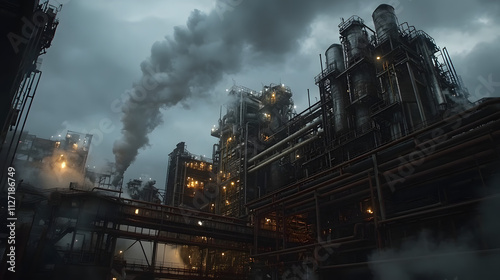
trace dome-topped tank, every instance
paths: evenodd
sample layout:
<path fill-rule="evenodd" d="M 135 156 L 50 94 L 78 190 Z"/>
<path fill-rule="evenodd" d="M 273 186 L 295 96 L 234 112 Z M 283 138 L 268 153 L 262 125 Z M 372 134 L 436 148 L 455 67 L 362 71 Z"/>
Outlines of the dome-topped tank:
<path fill-rule="evenodd" d="M 364 24 L 361 19 L 355 18 L 350 20 L 350 24 L 342 31 L 341 35 L 346 39 L 345 44 L 346 51 L 348 60 L 347 67 L 349 67 L 354 63 L 356 59 L 364 55 L 369 45 L 367 33 L 363 30 Z"/>
<path fill-rule="evenodd" d="M 397 38 L 398 34 L 398 21 L 395 12 L 394 7 L 386 4 L 380 4 L 373 13 L 372 16 L 376 32 L 377 33 L 378 43 L 380 43 L 390 38 Z"/>
<path fill-rule="evenodd" d="M 333 44 L 326 50 L 325 54 L 326 60 L 326 68 L 335 71 L 341 72 L 345 70 L 344 60 L 342 46 L 339 44 Z"/>

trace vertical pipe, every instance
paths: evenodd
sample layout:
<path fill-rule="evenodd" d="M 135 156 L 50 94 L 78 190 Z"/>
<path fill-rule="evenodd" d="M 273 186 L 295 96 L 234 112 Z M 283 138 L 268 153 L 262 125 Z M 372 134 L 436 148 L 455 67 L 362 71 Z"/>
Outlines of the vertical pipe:
<path fill-rule="evenodd" d="M 311 112 L 311 104 L 310 97 L 310 93 L 309 89 L 307 89 L 308 99 L 308 107 Z"/>
<path fill-rule="evenodd" d="M 254 254 L 258 254 L 258 236 L 259 232 L 258 228 L 259 224 L 259 218 L 257 212 L 255 211 L 253 216 L 254 230 L 254 235 L 253 233 L 254 241 L 253 252 Z"/>
<path fill-rule="evenodd" d="M 381 238 L 379 230 L 378 217 L 379 212 L 376 206 L 375 197 L 372 181 L 370 173 L 368 172 L 367 174 L 369 182 L 371 201 L 371 202 L 373 213 L 375 229 L 376 238 L 377 242 L 377 248 L 380 249 L 381 247 Z"/>
<path fill-rule="evenodd" d="M 439 82 L 437 78 L 437 74 L 434 68 L 434 66 L 432 62 L 431 55 L 423 39 L 421 39 L 421 51 L 423 54 L 424 59 L 427 65 L 428 69 L 430 73 L 432 86 L 436 100 L 439 106 L 442 107 L 446 105 L 446 100 L 443 94 L 439 85 Z"/>
<path fill-rule="evenodd" d="M 179 154 L 177 154 L 176 157 L 176 162 L 175 169 L 173 186 L 172 187 L 174 188 L 172 192 L 172 200 L 171 205 L 173 206 L 177 206 L 175 203 L 175 198 L 177 195 L 177 179 L 179 171 Z"/>
<path fill-rule="evenodd" d="M 409 75 L 415 98 L 421 119 L 421 121 L 425 126 L 426 120 L 426 119 L 422 103 L 420 97 L 415 81 L 415 79 L 413 71 L 409 63 L 409 61 L 407 61 L 406 64 Z"/>
<path fill-rule="evenodd" d="M 324 69 L 323 69 L 322 56 L 320 52 L 319 57 L 320 59 L 321 73 L 323 73 Z"/>
<path fill-rule="evenodd" d="M 110 269 L 112 268 L 113 264 L 114 257 L 114 253 L 116 249 L 116 237 L 112 237 L 108 236 L 108 238 L 111 238 L 111 250 L 109 264 Z"/>
<path fill-rule="evenodd" d="M 401 110 L 403 121 L 403 125 L 405 129 L 405 131 L 404 135 L 406 135 L 409 131 L 409 129 L 406 116 L 404 105 L 405 105 L 402 96 L 399 83 L 399 79 L 397 75 L 397 73 L 395 69 L 394 64 L 392 64 L 394 72 L 394 76 L 398 92 L 399 99 L 401 103 Z M 402 134 L 401 137 L 403 136 Z"/>
<path fill-rule="evenodd" d="M 286 226 L 285 211 L 285 207 L 283 202 L 282 207 L 282 224 L 283 236 L 282 241 L 283 239 L 282 249 L 285 249 L 286 247 Z"/>
<path fill-rule="evenodd" d="M 32 87 L 35 80 L 35 75 L 32 71 L 29 76 L 25 78 L 26 89 L 24 89 L 24 84 L 22 91 L 19 92 L 17 99 L 15 107 L 9 109 L 13 112 L 9 118 L 9 122 L 6 124 L 8 128 L 13 120 L 15 111 L 19 104 L 22 103 L 22 107 L 17 116 L 15 128 L 7 150 L 5 160 L 4 162 L 5 166 L 11 166 L 13 162 L 16 152 L 15 154 L 16 149 L 12 150 L 12 147 L 15 142 L 17 142 L 17 144 L 13 146 L 17 147 L 19 140 L 22 135 L 22 131 L 19 135 L 17 141 L 15 140 L 17 132 L 19 127 L 19 123 L 22 117 L 26 103 L 26 99 L 30 92 Z M 10 160 L 9 159 L 11 153 L 13 154 Z M 1 176 L 3 177 L 3 173 Z M 29 78 L 29 83 L 28 81 Z"/>
<path fill-rule="evenodd" d="M 184 204 L 184 200 L 185 190 L 186 189 L 184 185 L 186 181 L 187 168 L 185 164 L 183 164 L 182 172 L 183 170 L 182 180 L 180 184 L 182 190 L 181 197 L 181 204 Z"/>
<path fill-rule="evenodd" d="M 10 165 L 12 165 L 22 134 L 23 131 L 26 123 L 29 112 L 30 112 L 34 96 L 35 91 L 36 92 L 41 76 L 41 72 L 37 72 L 39 73 L 37 81 L 32 96 L 30 96 L 30 90 L 31 92 L 32 83 L 30 86 L 28 90 L 27 95 L 25 100 L 21 111 L 20 110 L 19 120 L 21 120 L 27 100 L 27 98 L 31 98 L 30 99 L 27 111 L 25 115 L 24 120 L 19 133 L 19 136 L 14 149 L 14 153 L 11 160 Z M 16 132 L 18 127 L 19 123 L 16 126 Z M 33 76 L 33 80 L 35 78 L 36 74 Z"/>
<path fill-rule="evenodd" d="M 156 238 L 153 242 L 153 247 L 151 261 L 151 268 L 150 268 L 153 273 L 155 270 L 156 263 L 156 259 L 158 243 L 157 239 Z"/>
<path fill-rule="evenodd" d="M 245 206 L 247 203 L 247 190 L 248 192 L 247 185 L 247 179 L 248 171 L 247 173 L 248 165 L 248 122 L 247 120 L 245 127 L 245 140 L 244 145 L 245 143 L 244 156 L 244 171 L 243 175 L 244 175 L 243 181 L 244 187 L 243 185 L 244 191 L 244 196 Z M 246 206 L 246 215 L 248 215 L 248 209 Z"/>
<path fill-rule="evenodd" d="M 316 218 L 316 224 L 317 224 L 316 228 L 317 232 L 317 243 L 321 242 L 321 236 L 320 229 L 321 231 L 320 220 L 320 215 L 319 208 L 318 195 L 316 190 L 314 193 L 315 204 Z"/>
<path fill-rule="evenodd" d="M 381 188 L 379 175 L 378 164 L 376 154 L 372 154 L 372 159 L 373 163 L 375 180 L 377 189 L 378 200 L 380 209 L 381 219 L 384 220 L 386 219 L 386 215 L 385 210 L 384 201 Z"/>

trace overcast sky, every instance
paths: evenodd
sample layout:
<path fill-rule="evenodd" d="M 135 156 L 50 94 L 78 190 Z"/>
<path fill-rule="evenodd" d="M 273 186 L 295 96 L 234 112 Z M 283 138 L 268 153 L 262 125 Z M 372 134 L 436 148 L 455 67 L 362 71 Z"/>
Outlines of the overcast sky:
<path fill-rule="evenodd" d="M 298 112 L 307 108 L 307 89 L 311 90 L 312 103 L 319 97 L 313 78 L 320 72 L 319 56 L 330 44 L 339 42 L 338 25 L 341 19 L 356 15 L 362 17 L 367 25 L 373 28 L 371 13 L 381 2 L 372 1 L 286 0 L 192 0 L 188 1 L 160 0 L 133 1 L 129 0 L 60 0 L 64 5 L 59 15 L 60 23 L 51 46 L 43 57 L 42 77 L 27 124 L 27 130 L 32 134 L 45 138 L 64 136 L 67 130 L 93 133 L 95 138 L 87 164 L 99 168 L 116 160 L 112 150 L 115 142 L 123 143 L 131 140 L 149 144 L 140 150 L 136 158 L 125 173 L 125 181 L 146 174 L 157 181 L 157 187 L 164 188 L 168 155 L 178 142 L 185 141 L 190 152 L 211 157 L 212 147 L 218 140 L 209 134 L 211 127 L 217 123 L 220 107 L 225 100 L 226 90 L 235 83 L 257 90 L 271 83 L 283 83 L 291 87 Z M 432 36 L 440 47 L 447 47 L 458 72 L 468 87 L 472 101 L 489 96 L 500 96 L 500 24 L 500 2 L 492 0 L 461 1 L 443 0 L 431 1 L 402 0 L 385 2 L 395 7 L 400 24 L 405 21 Z M 124 98 L 153 77 L 156 82 L 151 90 L 154 96 L 145 107 L 125 110 L 129 114 L 128 127 L 145 132 L 142 138 L 130 132 L 128 140 L 123 138 L 122 106 L 130 106 Z M 154 75 L 148 74 L 148 66 L 155 71 Z"/>

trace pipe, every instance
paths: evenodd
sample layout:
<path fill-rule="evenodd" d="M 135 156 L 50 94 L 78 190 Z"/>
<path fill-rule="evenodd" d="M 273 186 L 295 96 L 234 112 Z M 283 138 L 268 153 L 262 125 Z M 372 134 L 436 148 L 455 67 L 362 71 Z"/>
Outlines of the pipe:
<path fill-rule="evenodd" d="M 418 131 L 395 140 L 356 157 L 350 160 L 346 161 L 312 176 L 280 190 L 269 194 L 262 198 L 249 204 L 250 205 L 263 202 L 265 200 L 273 199 L 278 193 L 282 193 L 285 191 L 293 189 L 302 184 L 308 181 L 311 181 L 316 178 L 321 181 L 324 176 L 336 170 L 341 170 L 343 167 L 359 161 L 370 156 L 374 153 L 382 152 L 392 147 L 400 144 L 413 138 L 414 139 L 418 135 L 424 135 L 432 130 L 441 126 L 449 125 L 457 119 L 463 118 L 464 115 L 488 108 L 489 106 L 500 105 L 500 98 L 484 102 L 459 114 L 451 116 L 443 120 L 433 124 Z"/>
<path fill-rule="evenodd" d="M 465 143 L 458 145 L 452 147 L 438 152 L 435 152 L 428 156 L 409 161 L 403 165 L 398 165 L 391 169 L 385 171 L 384 173 L 399 174 L 398 169 L 410 168 L 414 168 L 413 166 L 417 167 L 422 164 L 417 163 L 423 160 L 428 162 L 436 159 L 443 158 L 444 155 L 447 155 L 453 152 L 458 151 L 470 146 L 477 146 L 481 143 L 487 141 L 487 143 L 490 139 L 489 135 L 485 135 Z M 474 154 L 473 156 L 478 156 L 478 154 Z M 463 160 L 465 159 L 460 159 Z"/>
<path fill-rule="evenodd" d="M 482 157 L 494 155 L 496 151 L 492 150 L 487 150 L 477 154 L 475 154 L 466 158 L 456 160 L 452 162 L 434 168 L 428 169 L 424 171 L 413 174 L 404 178 L 407 181 L 426 175 L 430 173 L 437 172 L 444 170 L 445 170 L 450 167 L 457 165 L 461 165 L 461 166 L 465 163 L 469 161 L 477 162 L 478 157 Z M 475 166 L 471 167 L 475 169 Z"/>
<path fill-rule="evenodd" d="M 424 59 L 427 65 L 428 69 L 431 73 L 431 80 L 432 86 L 438 105 L 443 106 L 447 103 L 439 85 L 439 81 L 437 79 L 437 75 L 433 64 L 431 60 L 431 56 L 427 47 L 427 46 L 423 40 L 422 38 L 421 41 L 421 47 L 423 54 Z"/>
<path fill-rule="evenodd" d="M 426 118 L 423 107 L 419 92 L 415 82 L 415 77 L 412 69 L 408 61 L 406 63 L 407 69 L 409 74 L 412 87 L 417 105 L 421 119 L 421 122 L 425 125 L 427 120 L 426 119 Z"/>
<path fill-rule="evenodd" d="M 448 140 L 444 142 L 436 144 L 433 144 L 434 140 L 432 139 L 425 142 L 420 143 L 411 151 L 421 151 L 425 149 L 430 146 L 425 146 L 428 142 L 435 150 L 428 156 L 424 159 L 430 159 L 435 158 L 435 154 L 440 153 L 449 149 L 454 149 L 453 151 L 457 150 L 456 146 L 452 144 L 456 142 L 463 143 L 458 146 L 461 147 L 466 147 L 472 144 L 476 144 L 482 141 L 487 141 L 488 135 L 484 135 L 481 137 L 476 137 L 472 140 L 467 139 L 472 135 L 473 137 L 478 134 L 480 134 L 476 130 L 453 137 L 450 133 L 441 135 L 438 137 L 447 137 Z M 397 157 L 385 162 L 381 165 L 382 169 L 390 168 L 390 166 L 393 166 L 395 162 L 399 163 L 400 161 Z M 487 132 L 491 130 L 498 123 L 492 123 L 492 124 L 484 126 L 478 129 L 481 132 Z M 496 114 L 488 118 L 488 119 L 497 117 L 495 116 L 500 114 L 500 112 Z M 471 126 L 475 126 L 476 122 L 469 125 Z M 466 127 L 462 127 L 461 130 Z M 435 151 L 441 149 L 441 151 Z M 456 130 L 452 132 L 457 132 Z M 410 154 L 411 152 L 406 153 Z M 463 142 L 468 141 L 470 142 Z"/>
<path fill-rule="evenodd" d="M 382 194 L 381 188 L 379 175 L 378 164 L 376 154 L 372 154 L 373 165 L 375 181 L 377 190 L 377 193 L 380 211 L 382 221 L 386 219 L 386 214 L 385 210 L 384 201 Z"/>
<path fill-rule="evenodd" d="M 324 70 L 323 68 L 322 57 L 320 52 L 319 56 L 320 60 L 321 72 L 322 74 Z"/>
<path fill-rule="evenodd" d="M 427 161 L 434 158 L 439 158 L 456 150 L 459 150 L 466 146 L 475 145 L 484 141 L 489 140 L 489 136 L 486 135 L 478 139 L 473 142 L 466 143 L 440 152 L 424 158 Z M 308 188 L 302 191 L 291 196 L 274 201 L 273 204 L 282 202 L 286 200 L 289 202 L 299 199 L 305 195 L 310 194 Z M 488 150 L 479 154 L 476 154 L 467 158 L 458 160 L 448 164 L 438 167 L 438 169 L 446 168 L 451 164 L 472 159 L 477 159 L 478 156 L 488 155 L 491 154 Z M 344 190 L 348 189 L 355 185 L 364 182 L 358 180 L 350 184 L 330 191 L 326 193 L 320 194 L 323 196 Z M 435 167 L 434 169 L 420 172 L 410 176 L 404 178 L 408 180 L 416 176 L 420 176 L 427 173 L 436 171 L 437 169 Z M 320 184 L 314 188 L 318 189 L 326 187 L 332 187 L 327 185 L 336 179 Z M 341 184 L 346 180 L 352 179 L 352 176 L 346 178 L 343 180 L 336 183 L 337 184 Z M 386 172 L 393 172 L 401 167 L 398 166 Z M 414 161 L 410 161 L 404 166 L 411 166 Z M 262 206 L 255 210 L 261 210 L 267 206 Z M 299 204 L 312 200 L 308 199 L 301 202 Z"/>
<path fill-rule="evenodd" d="M 274 156 L 255 166 L 251 167 L 248 171 L 248 173 L 251 173 L 258 170 L 259 169 L 282 157 L 285 156 L 290 153 L 315 140 L 320 136 L 316 135 L 311 138 L 304 141 L 299 144 L 281 152 Z"/>
<path fill-rule="evenodd" d="M 321 223 L 319 206 L 318 197 L 317 189 L 314 193 L 315 208 L 316 216 L 316 225 L 317 235 L 317 239 L 318 243 L 321 239 L 321 235 L 320 234 L 321 228 L 320 223 Z"/>
<path fill-rule="evenodd" d="M 265 150 L 259 154 L 253 157 L 247 161 L 252 162 L 266 155 L 275 150 L 280 146 L 286 143 L 292 139 L 303 133 L 308 130 L 312 127 L 322 122 L 321 121 L 321 120 L 322 119 L 318 118 L 312 121 L 312 122 L 296 132 L 292 134 L 270 147 Z"/>
<path fill-rule="evenodd" d="M 361 173 L 353 175 L 346 175 L 342 177 L 335 177 L 334 179 L 324 182 L 320 183 L 313 188 L 316 190 L 320 190 L 320 188 L 326 187 L 330 188 L 334 185 L 341 185 L 347 180 L 352 179 L 353 176 L 357 176 L 364 175 Z M 286 197 L 280 199 L 273 202 L 272 204 L 284 202 L 286 199 L 288 202 L 292 202 L 300 198 L 301 198 L 305 195 L 311 194 L 309 189 L 304 189 L 304 190 Z M 325 193 L 320 194 L 321 197 L 349 189 L 350 188 L 367 180 L 367 178 L 361 179 L 357 180 L 353 180 L 354 182 L 335 189 L 329 191 Z M 311 198 L 308 199 L 297 204 L 299 205 L 305 202 L 312 200 Z M 265 206 L 260 207 L 255 210 L 262 210 Z"/>
<path fill-rule="evenodd" d="M 251 255 L 252 258 L 261 258 L 267 256 L 279 255 L 283 255 L 297 253 L 302 251 L 306 251 L 313 248 L 313 247 L 320 246 L 321 248 L 338 247 L 342 245 L 362 242 L 367 240 L 363 239 L 353 239 L 356 237 L 354 236 L 350 236 L 318 243 L 306 245 L 285 249 L 278 251 L 274 251 L 263 253 L 256 255 Z M 346 241 L 339 241 L 344 240 Z"/>
<path fill-rule="evenodd" d="M 348 195 L 343 197 L 341 197 L 322 203 L 321 207 L 325 207 L 332 204 L 343 203 L 343 201 L 366 195 L 371 191 L 367 189 L 366 189 Z M 309 199 L 299 202 L 296 203 L 292 205 L 287 205 L 287 208 L 291 208 L 296 207 L 301 205 L 305 206 L 301 207 L 299 211 L 291 212 L 287 212 L 291 215 L 294 214 L 305 213 L 310 211 L 314 211 L 313 206 L 305 205 L 303 205 L 314 199 L 310 198 Z M 310 208 L 305 208 L 305 207 L 309 207 Z M 321 197 L 323 196 L 325 195 L 321 195 Z"/>

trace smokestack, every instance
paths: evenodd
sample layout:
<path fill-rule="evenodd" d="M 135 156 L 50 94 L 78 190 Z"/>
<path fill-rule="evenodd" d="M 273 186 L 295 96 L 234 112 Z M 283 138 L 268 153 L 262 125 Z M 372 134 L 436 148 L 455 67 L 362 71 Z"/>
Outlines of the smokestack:
<path fill-rule="evenodd" d="M 240 1 L 218 0 L 216 8 L 207 14 L 194 9 L 185 26 L 174 28 L 173 36 L 152 45 L 150 57 L 141 63 L 142 77 L 127 93 L 128 98 L 122 106 L 123 118 L 122 138 L 114 143 L 113 150 L 116 166 L 115 185 L 139 153 L 139 149 L 149 144 L 148 135 L 163 121 L 160 110 L 182 103 L 187 106 L 187 100 L 194 95 L 198 101 L 209 94 L 225 75 L 239 73 L 244 62 L 244 57 L 251 57 L 252 65 L 260 65 L 283 60 L 290 51 L 298 49 L 300 40 L 310 32 L 310 24 L 314 18 L 328 11 L 327 6 L 333 6 L 331 1 L 324 0 L 300 1 L 287 1 L 286 5 L 281 1 Z"/>

